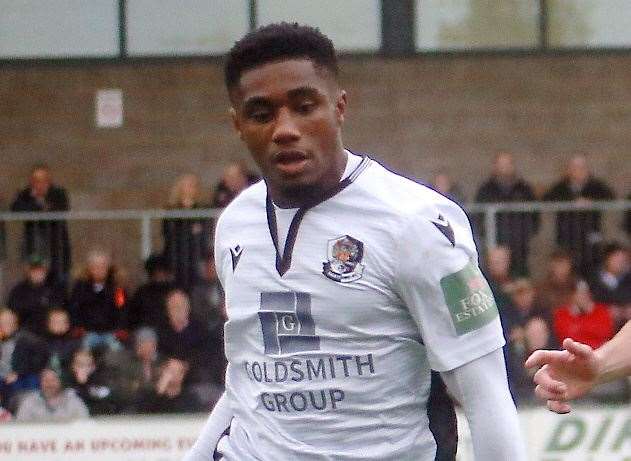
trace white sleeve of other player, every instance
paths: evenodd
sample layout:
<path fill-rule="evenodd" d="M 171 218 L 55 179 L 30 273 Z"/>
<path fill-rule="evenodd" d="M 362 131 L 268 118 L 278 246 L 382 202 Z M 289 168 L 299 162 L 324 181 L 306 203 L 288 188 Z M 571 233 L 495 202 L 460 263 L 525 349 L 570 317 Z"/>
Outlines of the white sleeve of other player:
<path fill-rule="evenodd" d="M 213 461 L 215 450 L 225 430 L 230 426 L 233 414 L 228 397 L 224 393 L 215 406 L 195 443 L 183 459 L 183 461 Z"/>
<path fill-rule="evenodd" d="M 464 212 L 453 202 L 441 197 L 428 209 L 410 216 L 400 232 L 398 244 L 396 284 L 400 295 L 419 327 L 431 367 L 439 372 L 453 369 L 502 347 L 504 342 L 498 311 L 490 287 L 479 269 L 477 254 L 469 222 Z"/>
<path fill-rule="evenodd" d="M 503 352 L 499 349 L 450 371 L 441 373 L 448 390 L 461 404 L 468 422 L 472 438 L 475 459 L 489 461 L 526 461 L 526 453 L 517 412 L 508 388 Z"/>

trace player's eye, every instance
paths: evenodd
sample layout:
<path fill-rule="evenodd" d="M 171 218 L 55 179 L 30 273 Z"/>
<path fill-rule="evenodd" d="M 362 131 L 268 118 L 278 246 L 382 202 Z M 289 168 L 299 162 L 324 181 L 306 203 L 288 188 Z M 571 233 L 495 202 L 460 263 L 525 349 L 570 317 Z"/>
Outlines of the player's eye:
<path fill-rule="evenodd" d="M 307 114 L 311 113 L 315 109 L 316 105 L 313 101 L 307 101 L 302 101 L 297 105 L 296 110 L 298 113 L 303 114 Z"/>
<path fill-rule="evenodd" d="M 267 110 L 258 110 L 252 112 L 248 114 L 248 118 L 256 122 L 261 123 L 265 123 L 271 121 L 272 117 L 273 116 L 271 111 Z"/>

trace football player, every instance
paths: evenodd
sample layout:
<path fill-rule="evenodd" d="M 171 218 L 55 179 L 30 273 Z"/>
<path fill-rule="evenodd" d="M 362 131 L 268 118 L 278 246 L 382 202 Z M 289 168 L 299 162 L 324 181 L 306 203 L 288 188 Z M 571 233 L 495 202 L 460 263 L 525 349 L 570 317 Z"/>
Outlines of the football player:
<path fill-rule="evenodd" d="M 216 268 L 225 291 L 228 320 L 224 328 L 227 360 L 226 389 L 186 460 L 376 460 L 455 460 L 457 438 L 454 409 L 445 389 L 461 404 L 470 425 L 476 459 L 488 461 L 525 460 L 516 410 L 508 389 L 502 350 L 504 340 L 493 296 L 478 267 L 477 256 L 468 219 L 457 205 L 430 189 L 392 173 L 371 158 L 345 149 L 341 135 L 347 109 L 347 94 L 339 85 L 337 60 L 332 42 L 315 28 L 283 23 L 266 26 L 245 36 L 232 48 L 224 68 L 234 126 L 262 172 L 264 180 L 243 191 L 223 212 L 217 224 L 215 247 Z"/>

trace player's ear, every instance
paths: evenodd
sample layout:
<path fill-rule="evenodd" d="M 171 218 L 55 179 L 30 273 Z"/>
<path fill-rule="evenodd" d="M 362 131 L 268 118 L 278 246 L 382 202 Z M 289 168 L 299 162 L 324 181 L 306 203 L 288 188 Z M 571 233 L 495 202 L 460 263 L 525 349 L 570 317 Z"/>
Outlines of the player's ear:
<path fill-rule="evenodd" d="M 232 122 L 233 126 L 239 135 L 239 136 L 242 140 L 242 132 L 239 119 L 236 111 L 233 106 L 229 108 L 229 112 Z"/>
<path fill-rule="evenodd" d="M 345 90 L 339 90 L 336 100 L 336 106 L 335 111 L 337 120 L 340 125 L 344 123 L 345 117 L 345 113 L 347 105 L 347 95 Z"/>

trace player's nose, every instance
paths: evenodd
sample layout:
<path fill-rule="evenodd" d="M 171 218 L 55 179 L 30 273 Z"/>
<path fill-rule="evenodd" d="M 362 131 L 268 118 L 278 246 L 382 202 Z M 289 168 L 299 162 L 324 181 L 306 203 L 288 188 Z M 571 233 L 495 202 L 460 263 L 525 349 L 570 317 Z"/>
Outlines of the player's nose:
<path fill-rule="evenodd" d="M 282 108 L 279 112 L 276 118 L 272 139 L 273 142 L 279 145 L 285 145 L 294 142 L 300 138 L 300 131 L 295 118 L 289 109 Z"/>

